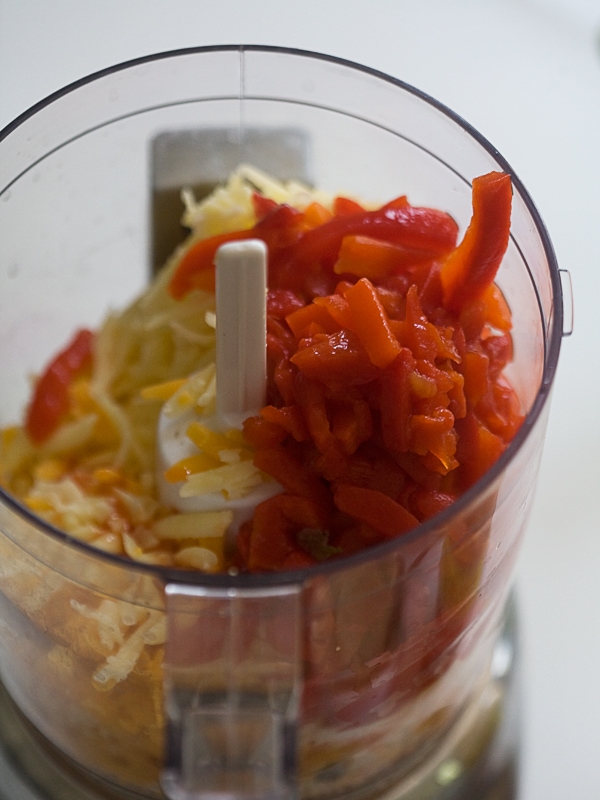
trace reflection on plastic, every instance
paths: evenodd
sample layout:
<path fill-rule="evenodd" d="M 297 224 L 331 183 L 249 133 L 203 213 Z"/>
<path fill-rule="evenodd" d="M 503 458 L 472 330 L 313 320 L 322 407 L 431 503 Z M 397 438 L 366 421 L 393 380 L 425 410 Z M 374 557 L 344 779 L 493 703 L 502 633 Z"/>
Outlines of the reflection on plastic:
<path fill-rule="evenodd" d="M 574 304 L 571 275 L 569 271 L 564 269 L 559 269 L 559 275 L 561 284 L 564 320 L 563 321 L 563 336 L 569 336 L 573 333 L 574 319 Z"/>
<path fill-rule="evenodd" d="M 269 589 L 214 589 L 170 584 L 166 587 L 168 630 L 165 660 L 165 692 L 167 716 L 167 758 L 161 781 L 164 792 L 172 800 L 293 800 L 297 795 L 297 730 L 301 672 L 300 667 L 300 586 L 286 586 Z"/>

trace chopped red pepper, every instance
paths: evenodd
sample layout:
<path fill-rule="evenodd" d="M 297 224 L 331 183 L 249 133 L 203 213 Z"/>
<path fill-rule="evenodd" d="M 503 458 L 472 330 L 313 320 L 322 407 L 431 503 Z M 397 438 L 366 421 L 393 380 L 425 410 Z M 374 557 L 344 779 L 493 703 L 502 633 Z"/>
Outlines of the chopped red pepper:
<path fill-rule="evenodd" d="M 317 270 L 324 270 L 328 273 L 332 272 L 344 238 L 348 236 L 366 236 L 420 251 L 424 257 L 433 258 L 448 255 L 455 247 L 458 228 L 454 220 L 447 214 L 433 209 L 414 207 L 407 203 L 399 207 L 387 205 L 376 211 L 365 211 L 338 216 L 321 226 L 307 231 L 300 237 L 295 245 L 279 255 L 275 254 L 273 276 L 276 286 L 290 285 L 294 287 L 306 285 L 302 278 Z"/>
<path fill-rule="evenodd" d="M 510 178 L 493 173 L 473 182 L 474 218 L 464 240 L 456 247 L 456 227 L 445 214 L 411 207 L 403 196 L 373 212 L 362 210 L 343 198 L 336 201 L 332 220 L 316 208 L 313 214 L 326 220 L 312 230 L 305 226 L 289 244 L 274 249 L 270 270 L 272 309 L 269 313 L 270 404 L 262 412 L 261 424 L 248 424 L 249 439 L 256 449 L 256 464 L 282 483 L 287 497 L 319 497 L 322 510 L 328 505 L 323 491 L 342 514 L 328 516 L 331 555 L 355 552 L 393 535 L 399 535 L 444 508 L 495 462 L 522 422 L 517 397 L 501 373 L 512 354 L 510 310 L 493 279 L 506 243 L 510 210 Z M 271 559 L 271 568 L 279 568 L 297 553 L 293 516 L 277 503 L 261 512 L 256 534 L 265 548 L 268 536 L 262 515 L 281 525 L 279 557 Z M 268 562 L 266 554 L 246 565 L 251 569 Z M 462 292 L 462 280 L 473 281 L 473 287 Z M 500 215 L 492 225 L 488 219 L 494 208 Z M 253 543 L 253 523 L 244 535 Z"/>
<path fill-rule="evenodd" d="M 69 408 L 69 387 L 75 377 L 92 365 L 94 335 L 91 331 L 84 329 L 78 332 L 68 346 L 53 359 L 37 381 L 32 400 L 27 410 L 25 426 L 29 436 L 35 444 L 42 444 L 54 433 Z"/>
<path fill-rule="evenodd" d="M 500 437 L 493 433 L 470 411 L 463 419 L 457 421 L 458 440 L 457 457 L 461 466 L 460 474 L 462 490 L 468 488 L 487 472 L 490 467 L 496 462 L 505 449 L 505 444 Z"/>
<path fill-rule="evenodd" d="M 281 446 L 277 446 L 269 449 L 265 448 L 258 451 L 255 462 L 258 467 L 271 475 L 280 483 L 288 493 L 303 497 L 309 497 L 319 501 L 324 506 L 328 497 L 323 482 L 315 473 L 308 470 L 306 466 L 287 449 Z"/>
<path fill-rule="evenodd" d="M 370 440 L 374 431 L 373 415 L 368 403 L 360 395 L 354 396 L 347 392 L 346 397 L 340 398 L 332 406 L 330 413 L 332 422 L 332 433 L 342 446 L 344 451 L 348 455 L 353 455 L 361 444 Z"/>
<path fill-rule="evenodd" d="M 336 333 L 341 327 L 323 304 L 315 302 L 301 307 L 290 314 L 286 317 L 287 324 L 298 341 L 309 337 L 317 333 Z"/>
<path fill-rule="evenodd" d="M 303 340 L 302 345 L 290 359 L 307 377 L 319 380 L 328 385 L 356 385 L 371 381 L 376 375 L 376 369 L 356 334 L 351 331 L 341 330 L 332 334 L 319 333 L 310 339 Z"/>
<path fill-rule="evenodd" d="M 334 271 L 338 274 L 349 274 L 368 278 L 372 280 L 379 280 L 406 268 L 411 267 L 421 262 L 430 260 L 430 254 L 419 250 L 406 248 L 400 245 L 366 236 L 356 235 L 343 237 L 337 261 L 334 266 Z"/>
<path fill-rule="evenodd" d="M 383 307 L 371 282 L 365 278 L 361 278 L 356 284 L 348 289 L 344 295 L 349 304 L 353 319 L 353 327 L 370 359 L 374 365 L 383 369 L 389 365 L 400 352 L 401 346 L 391 330 L 388 318 Z"/>
<path fill-rule="evenodd" d="M 445 307 L 458 313 L 467 303 L 480 297 L 493 282 L 509 241 L 510 223 L 512 199 L 512 187 L 510 176 L 504 173 L 492 172 L 485 175 L 475 178 L 472 185 L 473 215 L 464 237 L 460 244 L 446 259 L 441 270 Z"/>
<path fill-rule="evenodd" d="M 353 199 L 341 196 L 337 196 L 333 202 L 333 212 L 335 216 L 341 216 L 361 212 L 365 210 L 363 206 Z"/>
<path fill-rule="evenodd" d="M 303 213 L 284 204 L 272 208 L 270 204 L 263 205 L 254 200 L 259 213 L 267 211 L 252 228 L 212 237 L 198 242 L 190 247 L 183 256 L 170 281 L 169 290 L 173 298 L 180 299 L 194 288 L 209 289 L 214 286 L 214 258 L 218 247 L 229 241 L 257 238 L 265 241 L 269 250 L 269 283 L 271 288 L 284 288 L 303 292 L 308 298 L 327 293 L 334 278 L 333 269 L 344 237 L 355 235 L 367 236 L 419 251 L 422 258 L 445 256 L 456 246 L 457 224 L 448 214 L 434 209 L 412 207 L 407 202 L 389 204 L 376 211 L 356 211 L 328 219 L 318 210 L 310 207 Z M 315 273 L 319 275 L 320 281 L 315 281 Z M 325 218 L 323 224 L 314 225 Z"/>
<path fill-rule="evenodd" d="M 388 496 L 377 490 L 341 484 L 336 489 L 334 495 L 334 502 L 339 510 L 367 524 L 386 538 L 391 538 L 407 532 L 419 524 L 419 520 L 403 506 Z"/>
<path fill-rule="evenodd" d="M 380 378 L 381 389 L 380 398 L 381 427 L 384 444 L 391 453 L 408 451 L 409 441 L 409 423 L 411 411 L 411 394 L 409 377 L 416 367 L 412 353 L 406 348 L 402 348 L 399 354 L 383 373 Z"/>
<path fill-rule="evenodd" d="M 298 542 L 294 534 L 305 529 L 320 530 L 328 526 L 327 516 L 313 498 L 284 494 L 279 494 L 262 503 L 255 509 L 252 533 L 248 546 L 248 566 L 254 570 L 262 570 L 285 569 L 303 567 L 316 563 L 316 559 L 304 550 Z"/>
<path fill-rule="evenodd" d="M 272 423 L 280 426 L 286 433 L 291 435 L 296 441 L 305 441 L 308 437 L 308 433 L 301 410 L 297 405 L 278 407 L 270 405 L 261 409 L 260 416 L 264 419 Z"/>
<path fill-rule="evenodd" d="M 278 205 L 276 201 L 266 197 L 258 192 L 254 192 L 252 198 L 254 212 L 257 220 L 260 220 L 273 211 Z"/>
<path fill-rule="evenodd" d="M 254 195 L 256 222 L 252 228 L 199 241 L 186 251 L 171 279 L 169 290 L 176 299 L 195 288 L 211 288 L 214 281 L 214 255 L 223 242 L 250 238 L 263 239 L 269 250 L 269 289 L 267 303 L 268 405 L 243 425 L 246 437 L 255 450 L 255 464 L 282 484 L 284 492 L 261 505 L 244 529 L 237 558 L 243 569 L 279 569 L 311 563 L 315 553 L 302 548 L 301 541 L 319 544 L 319 555 L 343 555 L 408 530 L 441 509 L 491 467 L 523 421 L 517 397 L 502 373 L 512 356 L 510 309 L 493 281 L 508 240 L 511 188 L 509 176 L 493 172 L 473 181 L 473 217 L 463 241 L 456 246 L 457 226 L 449 215 L 433 209 L 412 207 L 402 196 L 371 212 L 345 197 L 336 199 L 332 212 L 315 202 L 302 211 Z M 27 431 L 36 444 L 47 440 L 68 410 L 70 382 L 91 364 L 93 334 L 82 330 L 40 377 L 27 417 Z"/>
<path fill-rule="evenodd" d="M 321 204 L 317 202 L 313 202 L 304 209 L 304 223 L 307 228 L 313 228 L 318 227 L 331 220 L 333 216 L 333 214 Z"/>
<path fill-rule="evenodd" d="M 296 310 L 304 307 L 304 302 L 297 294 L 289 290 L 281 289 L 277 290 L 268 290 L 267 295 L 267 312 L 269 316 L 275 319 L 284 319 Z"/>
<path fill-rule="evenodd" d="M 266 204 L 267 213 L 252 228 L 218 235 L 197 242 L 184 253 L 169 283 L 169 292 L 176 299 L 181 299 L 194 289 L 198 288 L 214 292 L 215 281 L 214 272 L 214 261 L 216 253 L 220 246 L 228 242 L 250 239 L 259 239 L 265 242 L 271 253 L 292 244 L 301 233 L 304 215 L 299 211 L 285 204 L 273 206 Z"/>

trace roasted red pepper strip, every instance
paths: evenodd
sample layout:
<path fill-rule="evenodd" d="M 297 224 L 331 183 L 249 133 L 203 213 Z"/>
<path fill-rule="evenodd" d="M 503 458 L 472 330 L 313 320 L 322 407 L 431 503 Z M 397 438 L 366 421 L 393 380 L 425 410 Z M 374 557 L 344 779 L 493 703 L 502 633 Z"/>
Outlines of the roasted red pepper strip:
<path fill-rule="evenodd" d="M 381 414 L 381 427 L 384 444 L 390 453 L 407 452 L 409 445 L 409 421 L 411 413 L 411 397 L 409 377 L 415 368 L 415 359 L 408 348 L 403 347 L 396 358 L 383 373 L 380 379 L 381 385 L 380 410 Z"/>
<path fill-rule="evenodd" d="M 364 207 L 359 203 L 353 199 L 341 196 L 339 196 L 334 199 L 333 206 L 333 212 L 335 216 L 341 216 L 364 211 Z"/>
<path fill-rule="evenodd" d="M 378 210 L 345 214 L 305 233 L 289 251 L 282 253 L 274 276 L 278 286 L 288 285 L 293 277 L 318 268 L 332 269 L 338 256 L 343 239 L 348 236 L 365 236 L 418 250 L 432 258 L 445 256 L 455 248 L 458 228 L 455 221 L 445 212 L 427 208 L 414 207 L 406 203 L 401 206 L 387 205 Z"/>
<path fill-rule="evenodd" d="M 505 444 L 500 437 L 491 432 L 487 427 L 478 420 L 473 412 L 469 411 L 464 418 L 456 421 L 456 427 L 459 435 L 457 453 L 457 457 L 461 466 L 461 476 L 462 482 L 461 491 L 467 489 L 488 471 L 501 455 L 505 448 Z"/>
<path fill-rule="evenodd" d="M 265 217 L 277 207 L 277 202 L 257 192 L 255 192 L 252 197 L 253 207 L 257 221 Z"/>
<path fill-rule="evenodd" d="M 372 381 L 376 374 L 376 370 L 358 337 L 351 331 L 341 330 L 332 334 L 317 334 L 312 339 L 303 341 L 303 345 L 289 360 L 302 371 L 307 377 L 321 381 L 328 385 L 352 386 Z"/>
<path fill-rule="evenodd" d="M 337 508 L 352 517 L 364 522 L 387 538 L 391 538 L 405 533 L 418 525 L 420 521 L 403 506 L 388 496 L 377 490 L 342 484 L 337 487 L 334 496 L 334 501 Z"/>
<path fill-rule="evenodd" d="M 214 292 L 214 261 L 217 250 L 221 245 L 231 241 L 238 241 L 248 239 L 259 239 L 265 242 L 271 254 L 281 248 L 290 246 L 302 233 L 303 213 L 285 204 L 272 206 L 266 202 L 259 210 L 268 212 L 252 228 L 218 235 L 197 242 L 186 251 L 174 272 L 169 284 L 169 292 L 174 299 L 181 299 L 191 291 L 197 288 Z M 255 201 L 255 206 L 260 205 Z"/>
<path fill-rule="evenodd" d="M 387 204 L 377 211 L 360 211 L 336 217 L 308 230 L 304 214 L 284 204 L 268 210 L 268 204 L 260 204 L 255 201 L 255 207 L 268 212 L 250 229 L 216 236 L 196 243 L 184 255 L 170 281 L 169 290 L 174 299 L 180 299 L 194 288 L 211 289 L 207 274 L 211 275 L 216 250 L 225 242 L 250 238 L 257 238 L 265 241 L 269 250 L 269 284 L 271 288 L 303 289 L 312 297 L 321 289 L 314 280 L 314 274 L 325 268 L 327 272 L 331 271 L 338 255 L 343 238 L 350 235 L 363 235 L 416 249 L 433 258 L 447 255 L 456 245 L 457 225 L 449 215 L 435 209 L 412 207 L 407 202 Z"/>
<path fill-rule="evenodd" d="M 373 364 L 378 367 L 385 368 L 391 364 L 400 352 L 401 346 L 391 330 L 387 316 L 373 285 L 367 278 L 362 278 L 344 293 L 345 298 L 349 304 L 353 319 L 354 330 Z"/>
<path fill-rule="evenodd" d="M 68 346 L 53 359 L 37 382 L 32 400 L 27 410 L 25 427 L 29 436 L 35 444 L 41 444 L 49 438 L 57 428 L 63 415 L 69 410 L 69 386 L 77 375 L 91 366 L 94 335 L 91 331 L 84 329 L 78 332 Z"/>
<path fill-rule="evenodd" d="M 297 537 L 304 532 L 330 537 L 332 547 L 341 554 L 354 552 L 405 532 L 448 505 L 495 461 L 522 421 L 514 393 L 500 376 L 510 354 L 510 310 L 493 280 L 508 243 L 511 197 L 510 177 L 494 172 L 473 182 L 473 217 L 462 242 L 457 246 L 457 225 L 445 212 L 412 206 L 401 196 L 375 211 L 367 211 L 353 201 L 338 197 L 332 213 L 315 202 L 302 212 L 255 197 L 256 226 L 199 243 L 182 260 L 170 286 L 173 296 L 182 296 L 193 288 L 205 288 L 213 273 L 213 259 L 219 244 L 232 239 L 261 238 L 269 249 L 269 279 L 267 343 L 269 405 L 245 425 L 246 435 L 256 450 L 255 464 L 283 484 L 283 493 L 259 506 L 240 538 L 239 567 L 250 570 L 281 569 L 309 564 L 313 554 L 305 552 Z"/>
<path fill-rule="evenodd" d="M 169 291 L 172 297 L 177 300 L 181 299 L 191 291 L 198 288 L 211 292 L 215 292 L 214 258 L 219 247 L 225 243 L 252 238 L 252 230 L 238 231 L 219 235 L 202 240 L 193 245 L 186 251 L 171 278 L 169 285 Z"/>
<path fill-rule="evenodd" d="M 317 562 L 297 544 L 294 534 L 298 531 L 305 529 L 321 530 L 326 529 L 329 520 L 327 514 L 313 498 L 283 494 L 279 494 L 262 503 L 255 509 L 252 534 L 248 544 L 248 567 L 252 570 L 276 570 L 309 566 Z"/>
<path fill-rule="evenodd" d="M 353 235 L 344 237 L 341 244 L 338 257 L 334 267 L 336 274 L 349 274 L 367 278 L 371 280 L 378 280 L 423 262 L 427 262 L 430 258 L 429 254 L 420 250 L 406 248 L 400 245 L 366 236 Z"/>
<path fill-rule="evenodd" d="M 458 313 L 468 303 L 480 297 L 493 282 L 507 247 L 509 238 L 512 198 L 512 186 L 510 176 L 504 173 L 492 172 L 473 179 L 472 190 L 473 216 L 461 243 L 446 259 L 442 266 L 440 275 L 443 287 L 444 303 L 447 309 Z"/>

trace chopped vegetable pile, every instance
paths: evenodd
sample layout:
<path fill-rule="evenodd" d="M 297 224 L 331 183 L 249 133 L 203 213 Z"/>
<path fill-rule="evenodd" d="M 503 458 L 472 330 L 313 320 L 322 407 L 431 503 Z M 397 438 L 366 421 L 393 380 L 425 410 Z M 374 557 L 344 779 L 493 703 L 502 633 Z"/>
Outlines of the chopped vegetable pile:
<path fill-rule="evenodd" d="M 495 278 L 509 239 L 512 189 L 509 175 L 493 172 L 472 181 L 473 218 L 459 244 L 457 223 L 443 211 L 412 206 L 404 196 L 371 210 L 346 197 L 292 204 L 252 188 L 247 225 L 207 236 L 194 233 L 151 290 L 174 316 L 196 303 L 204 328 L 190 334 L 187 322 L 173 321 L 170 332 L 199 347 L 198 363 L 190 364 L 191 356 L 171 358 L 164 369 L 151 368 L 118 399 L 119 377 L 97 378 L 106 365 L 107 325 L 96 334 L 82 330 L 37 380 L 23 427 L 4 430 L 0 452 L 0 480 L 36 511 L 77 536 L 77 520 L 66 525 L 53 498 L 61 487 L 104 502 L 108 510 L 97 509 L 82 538 L 109 550 L 146 561 L 217 571 L 232 568 L 255 571 L 297 568 L 349 554 L 401 535 L 447 507 L 494 464 L 523 422 L 519 401 L 503 373 L 512 356 L 511 313 Z M 214 256 L 221 243 L 248 238 L 263 239 L 270 255 L 267 324 L 268 399 L 260 414 L 247 420 L 235 446 L 239 463 L 250 460 L 258 471 L 280 483 L 284 490 L 261 503 L 239 531 L 233 551 L 223 546 L 224 529 L 194 532 L 183 520 L 178 534 L 177 512 L 159 506 L 149 464 L 154 447 L 148 443 L 161 404 L 187 388 L 191 372 L 206 367 L 212 356 L 210 305 L 214 287 Z M 153 358 L 138 341 L 131 349 L 130 364 Z M 213 458 L 198 458 L 190 472 L 215 469 L 219 448 Z M 69 427 L 76 445 L 53 446 Z M 193 396 L 201 412 L 210 407 L 211 397 L 205 381 L 203 403 Z M 145 435 L 127 434 L 133 418 Z M 144 299 L 135 306 L 135 314 L 155 301 Z M 131 326 L 131 308 L 123 316 Z"/>

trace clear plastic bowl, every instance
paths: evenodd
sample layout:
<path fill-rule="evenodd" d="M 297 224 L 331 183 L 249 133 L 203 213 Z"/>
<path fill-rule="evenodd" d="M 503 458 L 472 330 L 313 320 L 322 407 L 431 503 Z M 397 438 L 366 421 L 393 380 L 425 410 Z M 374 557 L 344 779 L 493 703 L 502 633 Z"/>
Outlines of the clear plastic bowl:
<path fill-rule="evenodd" d="M 399 785 L 395 797 L 435 796 L 411 794 L 431 763 L 438 766 L 456 729 L 471 731 L 471 762 L 486 748 L 501 709 L 493 692 L 492 659 L 512 584 L 515 562 L 532 499 L 549 410 L 549 398 L 563 333 L 560 276 L 546 231 L 527 192 L 515 175 L 511 243 L 497 279 L 513 311 L 515 356 L 509 375 L 528 415 L 518 435 L 496 465 L 453 506 L 408 535 L 352 557 L 301 571 L 263 575 L 206 575 L 146 566 L 96 551 L 44 523 L 6 493 L 0 492 L 0 675 L 9 694 L 34 729 L 107 796 L 161 798 L 160 782 L 171 798 L 242 797 L 363 798 Z M 445 209 L 465 228 L 471 213 L 471 180 L 491 170 L 512 171 L 498 152 L 464 121 L 421 92 L 379 73 L 332 58 L 286 49 L 230 46 L 167 53 L 117 66 L 67 87 L 24 114 L 0 134 L 0 427 L 17 421 L 28 396 L 29 380 L 80 326 L 97 326 L 109 308 L 122 307 L 150 280 L 156 192 L 174 189 L 156 171 L 156 149 L 171 136 L 193 137 L 211 148 L 222 134 L 228 142 L 189 182 L 222 179 L 233 162 L 250 160 L 282 177 L 304 177 L 323 189 L 381 202 L 405 192 L 412 203 Z"/>

